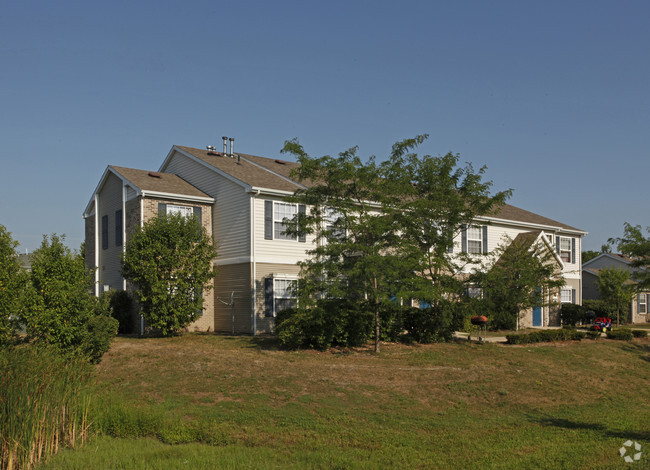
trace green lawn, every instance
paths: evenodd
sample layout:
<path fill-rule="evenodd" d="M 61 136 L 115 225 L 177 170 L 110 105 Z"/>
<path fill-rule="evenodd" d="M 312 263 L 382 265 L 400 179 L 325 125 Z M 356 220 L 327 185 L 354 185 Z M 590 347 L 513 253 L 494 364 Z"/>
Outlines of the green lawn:
<path fill-rule="evenodd" d="M 273 339 L 208 335 L 189 335 L 167 339 L 118 338 L 97 369 L 95 400 L 91 416 L 98 434 L 79 450 L 65 450 L 49 460 L 42 468 L 405 468 L 626 468 L 618 450 L 627 439 L 636 440 L 650 451 L 650 342 L 646 339 L 623 342 L 604 340 L 518 346 L 461 342 L 429 345 L 385 344 L 379 356 L 368 349 L 286 352 L 277 350 Z M 634 468 L 650 468 L 650 452 L 646 452 Z"/>

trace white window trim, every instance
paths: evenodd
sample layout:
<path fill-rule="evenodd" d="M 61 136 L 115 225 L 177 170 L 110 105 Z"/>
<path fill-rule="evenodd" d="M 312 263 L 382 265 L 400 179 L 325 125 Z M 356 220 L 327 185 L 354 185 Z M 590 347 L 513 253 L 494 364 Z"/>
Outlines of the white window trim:
<path fill-rule="evenodd" d="M 483 231 L 482 226 L 471 226 L 467 228 L 467 253 L 472 254 L 483 254 Z M 471 247 L 471 242 L 479 242 L 478 251 L 474 251 Z M 478 237 L 475 235 L 478 234 Z"/>
<path fill-rule="evenodd" d="M 570 237 L 566 237 L 560 236 L 559 239 L 559 255 L 563 262 L 568 263 L 574 263 L 575 260 L 572 259 L 572 240 Z M 565 252 L 568 256 L 568 260 L 564 260 L 562 256 Z M 565 241 L 568 245 L 568 248 L 566 249 L 563 248 L 563 244 Z"/>
<path fill-rule="evenodd" d="M 294 282 L 298 280 L 298 276 L 292 275 L 275 274 L 272 276 L 273 282 L 273 305 L 272 316 L 275 317 L 277 316 L 277 299 L 285 300 L 289 300 L 294 299 L 297 305 L 297 297 L 290 296 L 286 295 L 281 297 L 277 295 L 279 291 L 276 287 L 278 281 L 285 281 Z M 286 294 L 286 288 L 285 291 Z"/>
<path fill-rule="evenodd" d="M 573 299 L 572 288 L 566 288 L 566 287 L 561 289 L 560 296 L 561 303 L 573 303 Z M 564 297 L 568 295 L 568 300 Z"/>
<path fill-rule="evenodd" d="M 644 315 L 648 313 L 648 295 L 645 293 L 640 293 L 637 298 L 638 300 L 637 313 L 640 314 Z M 643 311 L 641 311 L 641 305 L 643 305 Z M 643 299 L 643 302 L 641 302 L 641 299 Z"/>
<path fill-rule="evenodd" d="M 294 214 L 292 215 L 298 215 L 298 204 L 282 202 L 283 201 L 273 201 L 273 212 L 272 216 L 273 226 L 273 240 L 290 241 L 294 242 L 298 240 L 298 238 L 295 234 L 294 236 L 282 235 L 282 230 L 280 233 L 276 232 L 276 224 L 280 224 L 286 227 L 286 223 L 291 219 L 287 217 L 280 218 L 276 217 L 276 210 L 280 205 L 293 208 Z"/>

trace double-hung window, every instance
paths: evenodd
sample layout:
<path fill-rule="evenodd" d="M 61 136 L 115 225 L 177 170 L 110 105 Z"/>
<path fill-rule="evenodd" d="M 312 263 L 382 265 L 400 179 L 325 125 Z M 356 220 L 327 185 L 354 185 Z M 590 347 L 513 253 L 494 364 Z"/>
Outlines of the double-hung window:
<path fill-rule="evenodd" d="M 467 249 L 468 253 L 475 254 L 481 254 L 483 251 L 483 242 L 482 231 L 481 227 L 472 226 L 467 229 Z"/>
<path fill-rule="evenodd" d="M 325 208 L 325 229 L 331 238 L 336 239 L 341 239 L 345 237 L 345 228 L 343 228 L 343 217 L 341 213 L 335 209 L 331 208 Z"/>
<path fill-rule="evenodd" d="M 295 240 L 297 236 L 284 233 L 287 227 L 287 222 L 293 219 L 293 217 L 298 213 L 297 205 L 295 204 L 280 202 L 274 202 L 273 215 L 273 239 L 291 240 Z"/>
<path fill-rule="evenodd" d="M 559 237 L 559 252 L 560 256 L 563 261 L 568 263 L 572 262 L 571 257 L 571 239 L 566 237 Z"/>
<path fill-rule="evenodd" d="M 561 291 L 561 303 L 575 303 L 575 289 L 567 288 L 562 288 Z"/>
<path fill-rule="evenodd" d="M 638 313 L 643 314 L 647 313 L 647 295 L 648 294 L 642 293 L 638 295 Z"/>
<path fill-rule="evenodd" d="M 293 278 L 284 278 L 270 277 L 265 279 L 265 304 L 266 316 L 275 317 L 277 313 L 287 309 L 295 308 L 297 305 L 297 299 L 295 295 L 295 284 L 296 280 Z"/>
<path fill-rule="evenodd" d="M 267 240 L 290 240 L 302 242 L 306 242 L 306 237 L 303 235 L 298 236 L 286 234 L 288 223 L 297 215 L 300 216 L 306 214 L 306 206 L 301 204 L 295 204 L 278 201 L 266 200 L 264 203 L 264 238 Z"/>

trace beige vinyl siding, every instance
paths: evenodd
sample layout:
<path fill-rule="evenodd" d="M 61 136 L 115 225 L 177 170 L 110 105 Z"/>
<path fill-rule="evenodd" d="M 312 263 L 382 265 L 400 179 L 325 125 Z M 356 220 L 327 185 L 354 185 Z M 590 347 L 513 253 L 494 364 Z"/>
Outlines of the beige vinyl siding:
<path fill-rule="evenodd" d="M 252 333 L 251 298 L 251 264 L 247 263 L 235 264 L 218 266 L 214 282 L 214 331 L 232 332 L 232 307 L 224 304 L 219 299 L 229 303 L 232 292 L 235 305 L 235 333 Z"/>
<path fill-rule="evenodd" d="M 265 296 L 264 281 L 266 277 L 276 276 L 280 277 L 285 276 L 298 276 L 300 270 L 299 266 L 292 264 L 270 263 L 257 263 L 257 269 L 255 277 L 256 296 L 255 301 L 256 328 L 258 333 L 272 333 L 274 326 L 274 317 L 265 317 Z"/>
<path fill-rule="evenodd" d="M 174 173 L 197 188 L 215 199 L 212 214 L 213 227 L 212 234 L 218 245 L 219 258 L 224 259 L 244 257 L 250 256 L 250 228 L 249 205 L 250 196 L 245 191 L 243 187 L 223 177 L 205 166 L 194 161 L 182 154 L 175 152 L 164 170 L 169 173 Z"/>
<path fill-rule="evenodd" d="M 121 290 L 123 287 L 123 280 L 120 270 L 120 262 L 123 246 L 115 246 L 115 212 L 122 209 L 122 192 L 123 190 L 122 181 L 117 177 L 111 173 L 107 177 L 106 181 L 99 194 L 99 207 L 96 213 L 98 220 L 99 239 L 97 248 L 99 253 L 99 283 L 100 293 L 103 292 L 105 285 L 109 285 L 112 290 Z M 102 249 L 102 216 L 108 216 L 108 249 Z"/>
<path fill-rule="evenodd" d="M 265 240 L 265 200 L 282 201 L 278 198 L 274 199 L 261 197 L 254 198 L 255 254 L 255 259 L 259 262 L 264 262 L 294 264 L 299 261 L 303 260 L 307 257 L 306 250 L 313 248 L 313 237 L 307 237 L 307 241 L 303 243 L 296 240 Z"/>

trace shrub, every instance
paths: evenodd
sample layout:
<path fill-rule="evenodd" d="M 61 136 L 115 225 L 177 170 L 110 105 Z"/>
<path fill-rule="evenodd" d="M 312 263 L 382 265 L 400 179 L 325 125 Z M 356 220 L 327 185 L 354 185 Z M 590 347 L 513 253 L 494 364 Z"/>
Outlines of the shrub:
<path fill-rule="evenodd" d="M 625 328 L 618 328 L 607 332 L 607 339 L 621 340 L 630 341 L 633 337 L 632 330 Z"/>
<path fill-rule="evenodd" d="M 409 336 L 417 342 L 424 343 L 447 341 L 453 337 L 454 328 L 455 324 L 454 317 L 458 318 L 463 308 L 462 303 L 443 301 L 434 306 L 422 309 L 409 307 L 404 309 L 404 326 Z"/>
<path fill-rule="evenodd" d="M 133 320 L 132 313 L 134 305 L 134 300 L 131 294 L 126 291 L 110 291 L 110 304 L 112 311 L 111 315 L 119 322 L 118 333 L 123 334 L 131 333 L 133 330 Z"/>
<path fill-rule="evenodd" d="M 283 348 L 294 349 L 301 347 L 306 347 L 323 350 L 331 346 L 339 346 L 352 347 L 361 345 L 366 343 L 371 336 L 373 321 L 373 315 L 365 303 L 354 303 L 349 301 L 337 299 L 323 299 L 318 301 L 315 307 L 307 309 L 288 309 L 277 314 L 275 330 Z"/>
<path fill-rule="evenodd" d="M 648 337 L 648 331 L 646 330 L 632 330 L 632 333 L 635 338 L 644 338 Z"/>
<path fill-rule="evenodd" d="M 592 340 L 599 339 L 602 337 L 602 333 L 599 331 L 594 330 L 590 330 L 585 333 L 587 338 Z"/>
<path fill-rule="evenodd" d="M 17 327 L 17 314 L 19 310 L 21 299 L 26 283 L 26 277 L 20 266 L 15 250 L 18 243 L 12 239 L 11 234 L 6 230 L 4 226 L 0 225 L 0 345 L 13 343 L 15 339 L 15 334 Z"/>
<path fill-rule="evenodd" d="M 585 314 L 587 311 L 584 306 L 579 305 L 570 303 L 563 303 L 560 309 L 560 315 L 561 321 L 563 325 L 571 325 L 575 326 L 578 322 L 579 323 L 586 321 Z"/>
<path fill-rule="evenodd" d="M 585 312 L 589 311 L 593 311 L 595 313 L 595 317 L 606 317 L 615 318 L 616 314 L 616 309 L 611 307 L 612 306 L 600 299 L 592 299 L 588 300 L 583 300 L 583 307 Z"/>
<path fill-rule="evenodd" d="M 102 315 L 96 315 L 91 317 L 86 326 L 86 333 L 81 342 L 80 351 L 84 356 L 88 358 L 91 363 L 95 364 L 100 362 L 102 357 L 108 350 L 113 339 L 117 333 L 118 329 L 118 321 L 114 318 Z"/>
<path fill-rule="evenodd" d="M 548 342 L 574 340 L 579 341 L 585 338 L 585 332 L 569 329 L 558 329 L 556 330 L 541 330 L 526 334 L 518 334 L 506 335 L 507 342 L 510 344 L 524 344 L 542 342 Z"/>

